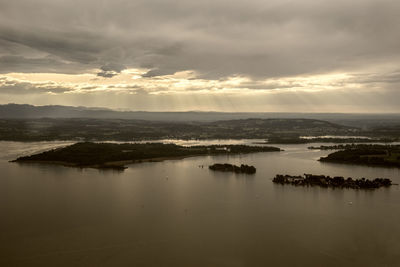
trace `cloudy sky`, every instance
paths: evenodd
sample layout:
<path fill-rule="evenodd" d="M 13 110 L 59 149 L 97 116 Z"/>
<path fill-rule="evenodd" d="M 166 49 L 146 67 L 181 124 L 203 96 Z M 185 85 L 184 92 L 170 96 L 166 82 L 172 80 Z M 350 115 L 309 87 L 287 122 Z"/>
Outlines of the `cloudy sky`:
<path fill-rule="evenodd" d="M 400 112 L 400 0 L 246 0 L 82 0 L 78 1 L 52 0 L 0 0 L 0 103 L 25 103 L 39 105 L 54 104 L 104 107 L 134 110 L 185 110 L 311 112 Z"/>

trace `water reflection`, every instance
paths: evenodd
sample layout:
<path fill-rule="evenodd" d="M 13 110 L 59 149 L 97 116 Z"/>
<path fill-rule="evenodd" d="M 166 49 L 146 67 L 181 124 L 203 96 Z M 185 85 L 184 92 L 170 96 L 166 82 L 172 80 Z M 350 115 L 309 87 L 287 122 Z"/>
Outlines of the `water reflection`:
<path fill-rule="evenodd" d="M 387 177 L 400 182 L 399 169 L 331 164 L 322 164 L 314 159 L 326 155 L 330 151 L 308 151 L 305 145 L 284 145 L 285 152 L 273 153 L 259 153 L 243 155 L 194 157 L 178 160 L 132 164 L 123 172 L 73 168 L 50 165 L 21 165 L 6 162 L 16 156 L 32 151 L 31 144 L 1 142 L 0 147 L 0 168 L 2 173 L 0 179 L 0 210 L 2 216 L 0 222 L 0 266 L 46 266 L 223 266 L 293 266 L 297 265 L 326 266 L 398 266 L 400 262 L 400 228 L 398 223 L 400 219 L 400 191 L 398 186 L 373 191 L 359 190 L 285 186 L 273 184 L 272 179 L 278 172 L 296 175 L 306 173 L 372 178 Z M 237 165 L 242 163 L 257 166 L 256 175 L 211 172 L 208 165 L 226 162 Z M 41 144 L 33 143 L 35 149 L 44 149 Z M 52 145 L 46 142 L 46 149 Z"/>

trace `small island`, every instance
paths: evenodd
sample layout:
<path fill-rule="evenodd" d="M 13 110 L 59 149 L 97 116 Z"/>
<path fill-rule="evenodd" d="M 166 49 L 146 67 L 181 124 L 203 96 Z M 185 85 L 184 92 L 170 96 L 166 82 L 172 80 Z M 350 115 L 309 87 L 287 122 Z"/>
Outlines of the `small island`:
<path fill-rule="evenodd" d="M 214 171 L 231 172 L 239 173 L 252 174 L 256 173 L 256 167 L 243 164 L 242 164 L 239 166 L 226 163 L 222 164 L 218 163 L 212 165 L 211 166 L 210 164 L 209 169 Z"/>
<path fill-rule="evenodd" d="M 148 161 L 160 161 L 168 159 L 179 159 L 192 156 L 230 154 L 237 154 L 261 152 L 268 152 L 281 151 L 280 148 L 267 146 L 228 145 L 193 146 L 187 147 L 173 144 L 153 143 L 124 143 L 120 144 L 114 143 L 103 143 L 81 142 L 72 145 L 28 156 L 20 157 L 11 162 L 26 163 L 37 163 L 58 164 L 66 166 L 99 168 L 123 170 L 127 164 Z"/>
<path fill-rule="evenodd" d="M 304 174 L 304 176 L 279 175 L 278 173 L 273 180 L 274 183 L 283 184 L 288 184 L 298 186 L 316 186 L 336 188 L 366 189 L 376 189 L 382 187 L 388 187 L 392 185 L 392 181 L 387 178 L 376 178 L 373 180 L 369 180 L 364 178 L 358 179 L 354 179 L 350 177 L 346 179 L 340 176 L 333 177 L 321 175 Z"/>
<path fill-rule="evenodd" d="M 319 159 L 319 161 L 323 162 L 342 163 L 348 164 L 367 165 L 372 166 L 395 167 L 400 167 L 400 145 L 353 145 L 352 147 L 348 147 L 343 150 L 337 151 Z"/>

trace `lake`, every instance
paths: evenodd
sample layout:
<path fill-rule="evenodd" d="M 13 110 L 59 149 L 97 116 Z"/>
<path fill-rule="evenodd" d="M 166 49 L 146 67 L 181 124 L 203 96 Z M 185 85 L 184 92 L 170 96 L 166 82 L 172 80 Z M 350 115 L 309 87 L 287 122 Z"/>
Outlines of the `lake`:
<path fill-rule="evenodd" d="M 396 186 L 374 190 L 332 189 L 313 187 L 297 187 L 272 183 L 272 178 L 277 174 L 297 175 L 307 173 L 358 178 L 388 177 L 395 183 L 400 183 L 400 169 L 392 168 L 358 166 L 317 162 L 318 158 L 332 151 L 307 150 L 309 145 L 317 146 L 321 144 L 278 145 L 286 151 L 229 156 L 205 156 L 128 165 L 128 169 L 122 172 L 109 170 L 85 169 L 48 165 L 8 163 L 19 156 L 67 145 L 73 142 L 36 142 L 32 143 L 0 142 L 0 266 L 7 266 L 367 266 L 400 266 L 400 187 Z M 208 164 L 225 163 L 255 165 L 258 173 L 251 175 L 213 172 L 208 169 Z M 235 143 L 249 143 L 260 140 L 242 140 Z M 189 141 L 191 145 L 203 142 Z"/>

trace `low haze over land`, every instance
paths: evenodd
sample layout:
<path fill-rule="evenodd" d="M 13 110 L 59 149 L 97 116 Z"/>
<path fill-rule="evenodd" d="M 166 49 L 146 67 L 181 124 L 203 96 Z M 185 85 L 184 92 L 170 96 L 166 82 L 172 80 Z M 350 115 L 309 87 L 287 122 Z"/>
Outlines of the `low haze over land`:
<path fill-rule="evenodd" d="M 40 105 L 54 104 L 92 106 L 153 111 L 183 111 L 190 110 L 240 112 L 254 111 L 259 112 L 399 112 L 400 56 L 400 2 L 387 0 L 324 1 L 261 1 L 257 0 L 243 1 L 141 1 L 100 1 L 22 0 L 18 1 L 0 1 L 0 103 L 24 103 Z"/>

